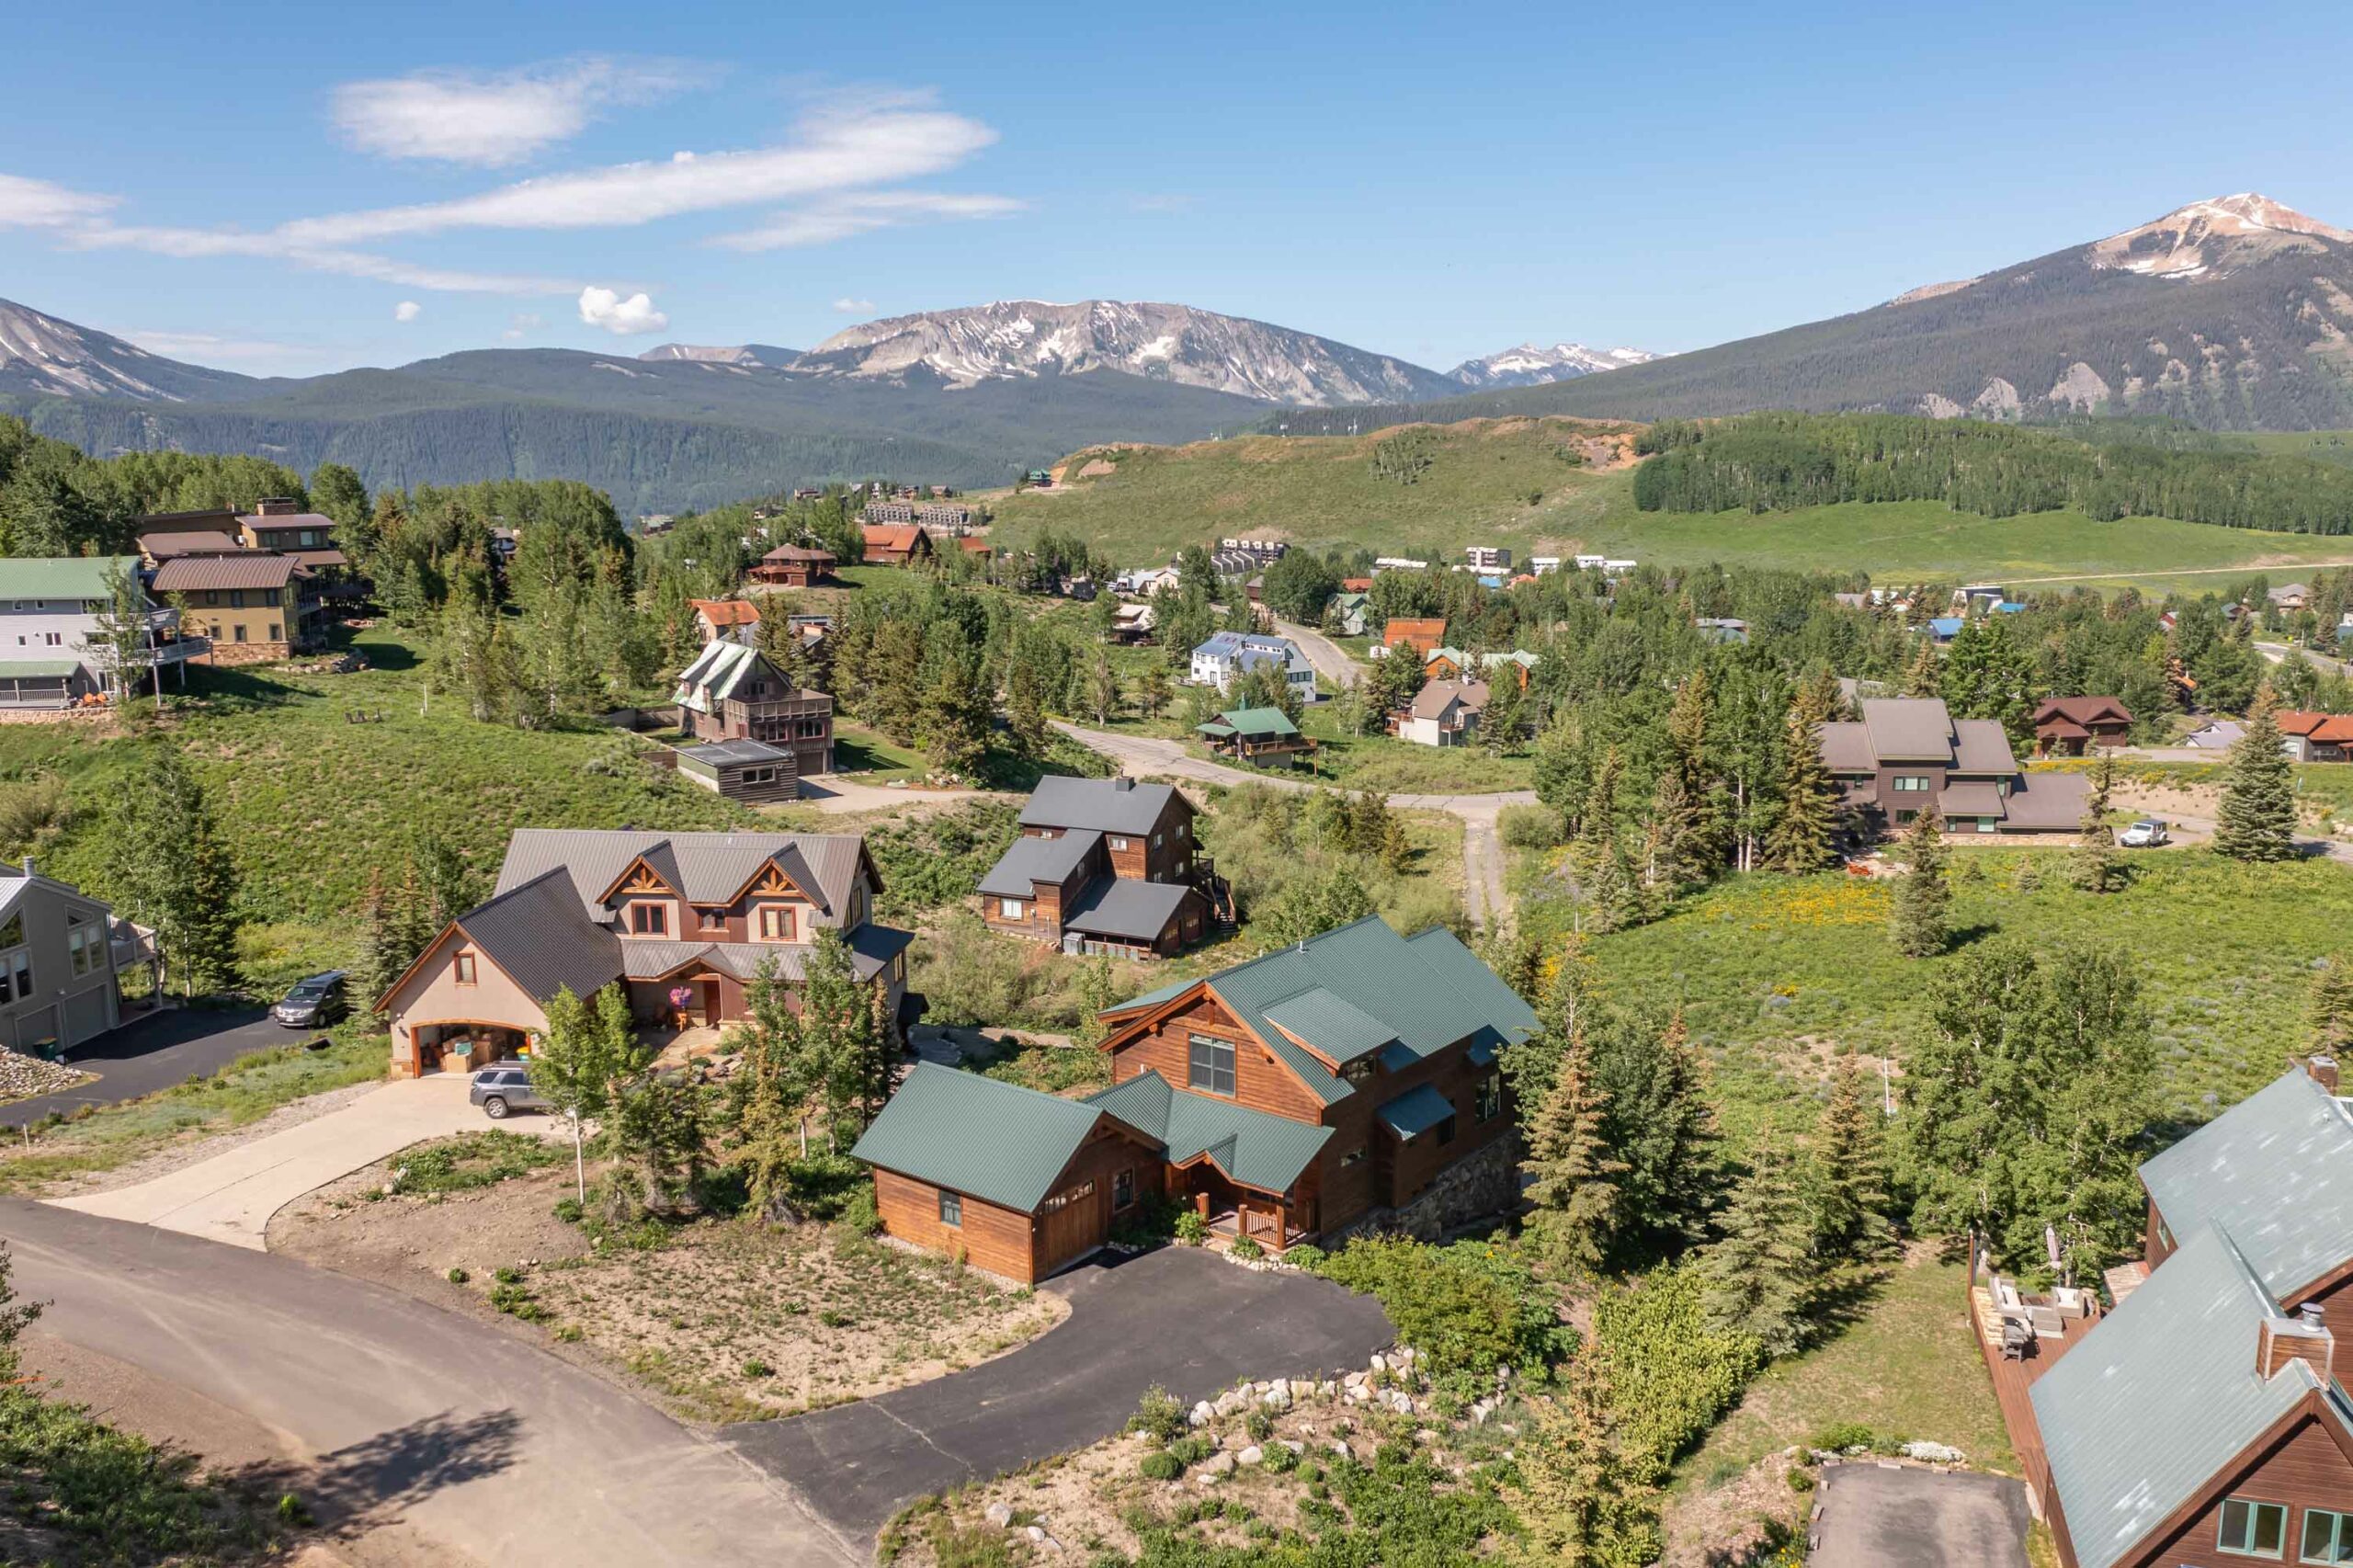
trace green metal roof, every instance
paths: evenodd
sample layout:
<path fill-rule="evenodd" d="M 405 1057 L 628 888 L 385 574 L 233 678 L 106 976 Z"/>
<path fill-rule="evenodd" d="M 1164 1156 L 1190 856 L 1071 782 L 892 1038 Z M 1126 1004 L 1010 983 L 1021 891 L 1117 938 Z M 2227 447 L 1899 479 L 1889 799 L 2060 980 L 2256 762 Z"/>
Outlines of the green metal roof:
<path fill-rule="evenodd" d="M 1456 1113 L 1454 1105 L 1434 1087 L 1425 1083 L 1381 1105 L 1377 1111 L 1378 1118 L 1401 1138 L 1410 1139 L 1435 1127 Z"/>
<path fill-rule="evenodd" d="M 1102 1108 L 932 1063 L 918 1062 L 851 1152 L 856 1157 L 894 1172 L 1024 1212 L 1033 1212 L 1102 1115 Z"/>
<path fill-rule="evenodd" d="M 0 660 L 0 679 L 71 677 L 82 665 L 75 660 L 42 659 L 39 660 Z"/>
<path fill-rule="evenodd" d="M 1287 1032 L 1313 1045 L 1326 1057 L 1343 1063 L 1385 1046 L 1397 1039 L 1397 1032 L 1327 990 L 1318 986 L 1265 1010 L 1267 1020 Z"/>
<path fill-rule="evenodd" d="M 2293 1069 L 2143 1165 L 2139 1173 L 2159 1212 L 2177 1238 L 2194 1234 L 2210 1222 L 2220 1222 L 2268 1290 L 2286 1299 L 2353 1260 L 2353 1118 L 2345 1107 L 2299 1067 Z"/>
<path fill-rule="evenodd" d="M 1117 1012 L 1152 1008 L 1172 1000 L 1192 988 L 1199 982 L 1190 978 L 1173 982 L 1122 1003 L 1105 1011 Z"/>
<path fill-rule="evenodd" d="M 109 568 L 116 566 L 135 573 L 139 563 L 136 557 L 11 558 L 6 563 L 4 586 L 0 586 L 0 597 L 10 599 L 67 599 L 78 601 L 107 599 L 106 578 Z"/>
<path fill-rule="evenodd" d="M 1234 1182 L 1277 1195 L 1289 1191 L 1333 1134 L 1333 1129 L 1254 1110 L 1216 1096 L 1174 1088 L 1155 1072 L 1150 1072 L 1089 1097 L 1088 1103 L 1161 1142 L 1167 1159 L 1177 1165 L 1205 1155 Z"/>
<path fill-rule="evenodd" d="M 1228 710 L 1219 715 L 1219 722 L 1246 736 L 1295 736 L 1301 733 L 1287 715 L 1279 708 L 1263 707 Z"/>
<path fill-rule="evenodd" d="M 1222 722 L 1212 722 L 1195 726 L 1198 733 L 1222 739 L 1236 733 L 1232 726 Z"/>
<path fill-rule="evenodd" d="M 2032 1385 L 2029 1395 L 2079 1568 L 2110 1568 L 2148 1538 L 2169 1516 L 2322 1384 L 2309 1363 L 2294 1358 L 2268 1379 L 2258 1371 L 2258 1335 L 2267 1318 L 2293 1333 L 2225 1230 L 2210 1225 L 2195 1234 Z M 2325 1390 L 2327 1418 L 2353 1426 L 2343 1392 L 2332 1383 Z"/>

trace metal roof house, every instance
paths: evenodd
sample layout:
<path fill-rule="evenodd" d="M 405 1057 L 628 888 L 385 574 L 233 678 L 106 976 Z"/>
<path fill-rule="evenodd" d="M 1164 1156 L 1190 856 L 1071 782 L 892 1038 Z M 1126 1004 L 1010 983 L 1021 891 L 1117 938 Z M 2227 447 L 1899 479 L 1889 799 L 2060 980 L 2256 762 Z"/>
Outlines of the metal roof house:
<path fill-rule="evenodd" d="M 1942 699 L 1930 698 L 1864 699 L 1859 721 L 1825 722 L 1817 731 L 1824 762 L 1844 789 L 1845 804 L 1868 829 L 1901 828 L 1924 810 L 1936 810 L 1952 834 L 2073 834 L 2079 831 L 2089 786 L 2081 775 L 2021 772 L 2001 723 L 1988 720 L 1953 719 Z"/>
<path fill-rule="evenodd" d="M 1298 645 L 1287 638 L 1221 630 L 1192 651 L 1188 679 L 1194 685 L 1213 687 L 1222 694 L 1229 693 L 1238 676 L 1261 666 L 1272 668 L 1305 702 L 1316 699 L 1313 665 Z"/>
<path fill-rule="evenodd" d="M 671 700 L 679 708 L 680 727 L 700 742 L 748 740 L 791 751 L 797 778 L 833 771 L 834 700 L 827 693 L 795 687 L 758 650 L 723 637 L 708 642 L 680 676 Z M 797 780 L 793 794 L 779 798 L 798 798 Z"/>
<path fill-rule="evenodd" d="M 1019 815 L 1020 835 L 982 880 L 977 890 L 983 919 L 990 927 L 1075 952 L 1151 959 L 1174 955 L 1201 939 L 1219 888 L 1211 867 L 1194 844 L 1194 808 L 1179 790 L 1165 785 L 1142 785 L 1125 776 L 1105 779 L 1045 777 Z"/>
<path fill-rule="evenodd" d="M 1376 1223 L 1431 1234 L 1514 1199 L 1512 1125 L 1495 1053 L 1537 1029 L 1534 1012 L 1442 927 L 1405 939 L 1372 917 L 1198 980 L 1175 983 L 1103 1013 L 1114 1085 L 1081 1100 L 1057 1099 L 941 1067 L 917 1067 L 854 1152 L 876 1168 L 878 1208 L 890 1233 L 1027 1281 L 1068 1265 L 1101 1244 L 1122 1217 L 1152 1199 L 1193 1209 L 1219 1236 L 1248 1236 L 1273 1250 Z"/>
<path fill-rule="evenodd" d="M 513 834 L 493 897 L 453 920 L 373 1006 L 390 1017 L 392 1070 L 400 1076 L 471 1066 L 523 1051 L 529 1039 L 547 1030 L 545 1006 L 561 986 L 584 998 L 618 983 L 641 1020 L 721 1026 L 745 1015 L 745 988 L 767 972 L 789 985 L 800 982 L 819 930 L 840 932 L 856 978 L 880 985 L 894 1019 L 904 1007 L 904 951 L 913 937 L 870 918 L 882 884 L 861 838 L 852 835 L 521 829 Z"/>

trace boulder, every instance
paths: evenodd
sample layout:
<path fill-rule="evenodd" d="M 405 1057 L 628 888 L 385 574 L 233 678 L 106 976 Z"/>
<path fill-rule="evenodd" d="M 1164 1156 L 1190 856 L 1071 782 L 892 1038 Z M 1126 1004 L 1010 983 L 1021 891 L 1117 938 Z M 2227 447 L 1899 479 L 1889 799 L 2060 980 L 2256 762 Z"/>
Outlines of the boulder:
<path fill-rule="evenodd" d="M 1214 1417 L 1215 1412 L 1212 1406 L 1206 1401 L 1196 1403 L 1188 1415 L 1188 1422 L 1191 1426 L 1198 1428 L 1208 1425 Z"/>
<path fill-rule="evenodd" d="M 1251 1444 L 1239 1451 L 1233 1458 L 1238 1465 L 1245 1467 L 1254 1467 L 1262 1463 L 1264 1459 L 1264 1450 L 1259 1445 Z"/>
<path fill-rule="evenodd" d="M 1236 1467 L 1236 1458 L 1232 1452 L 1221 1451 L 1211 1457 L 1200 1465 L 1198 1472 L 1205 1481 L 1229 1475 Z"/>
<path fill-rule="evenodd" d="M 989 1524 L 999 1528 L 1010 1528 L 1012 1510 L 1008 1504 L 1001 1501 L 990 1504 L 984 1511 L 984 1517 Z"/>
<path fill-rule="evenodd" d="M 1389 1364 L 1388 1358 L 1379 1353 L 1373 1353 L 1369 1359 L 1369 1366 L 1371 1371 L 1376 1373 L 1387 1370 Z"/>

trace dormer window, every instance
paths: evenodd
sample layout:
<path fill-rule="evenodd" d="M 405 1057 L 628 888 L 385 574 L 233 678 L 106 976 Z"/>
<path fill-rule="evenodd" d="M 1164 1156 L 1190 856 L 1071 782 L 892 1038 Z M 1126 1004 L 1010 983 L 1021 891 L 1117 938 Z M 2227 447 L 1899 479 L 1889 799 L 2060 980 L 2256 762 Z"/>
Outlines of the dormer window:
<path fill-rule="evenodd" d="M 768 903 L 757 905 L 756 929 L 757 939 L 766 942 L 791 942 L 795 940 L 796 924 L 794 909 L 788 905 Z"/>
<path fill-rule="evenodd" d="M 628 905 L 629 931 L 635 937 L 665 937 L 669 935 L 667 905 L 662 903 L 647 902 L 637 902 Z"/>

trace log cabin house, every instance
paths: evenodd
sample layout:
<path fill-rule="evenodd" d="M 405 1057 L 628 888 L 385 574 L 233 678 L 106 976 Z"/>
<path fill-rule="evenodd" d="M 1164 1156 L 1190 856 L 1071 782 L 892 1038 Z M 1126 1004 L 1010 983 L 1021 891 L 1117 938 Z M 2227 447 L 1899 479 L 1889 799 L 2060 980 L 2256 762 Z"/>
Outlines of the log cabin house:
<path fill-rule="evenodd" d="M 837 562 L 833 553 L 819 547 L 787 544 L 767 551 L 748 574 L 754 581 L 766 585 L 809 589 L 832 574 Z"/>
<path fill-rule="evenodd" d="M 1443 927 L 1402 938 L 1375 916 L 1198 980 L 1178 982 L 1103 1013 L 1115 1084 L 1084 1099 L 1063 1099 L 944 1067 L 917 1066 L 853 1152 L 874 1167 L 878 1210 L 890 1233 L 1025 1282 L 1043 1278 L 1103 1245 L 1114 1227 L 1153 1199 L 1191 1209 L 1220 1236 L 1247 1236 L 1272 1251 L 1377 1224 L 1427 1234 L 1506 1206 L 1516 1198 L 1514 1123 L 1496 1053 L 1537 1030 L 1534 1012 Z"/>
<path fill-rule="evenodd" d="M 2121 746 L 2129 744 L 2129 730 L 2134 717 L 2120 699 L 2108 697 L 2052 697 L 2041 702 L 2032 720 L 2039 756 L 2082 756 L 2093 749 Z"/>
<path fill-rule="evenodd" d="M 978 891 L 983 919 L 990 927 L 1076 952 L 1142 959 L 1169 957 L 1200 940 L 1220 891 L 1211 863 L 1196 853 L 1194 807 L 1171 785 L 1143 785 L 1125 776 L 1106 779 L 1043 778 L 1018 817 L 1021 835 L 982 880 Z"/>
<path fill-rule="evenodd" d="M 1295 767 L 1301 755 L 1312 756 L 1317 743 L 1304 734 L 1281 709 L 1267 707 L 1229 710 L 1196 728 L 1214 755 L 1255 765 L 1272 760 Z"/>
<path fill-rule="evenodd" d="M 870 565 L 910 566 L 931 562 L 935 552 L 930 535 L 921 526 L 911 523 L 885 526 L 868 523 L 863 528 L 864 546 L 863 563 Z"/>
<path fill-rule="evenodd" d="M 562 986 L 586 999 L 611 983 L 623 985 L 636 1018 L 721 1026 L 745 1016 L 745 990 L 767 964 L 789 987 L 799 983 L 819 929 L 840 931 L 857 979 L 881 986 L 889 1017 L 904 1027 L 904 951 L 913 936 L 870 919 L 882 883 L 861 838 L 855 835 L 521 829 L 513 833 L 493 898 L 452 921 L 373 1006 L 389 1016 L 393 1075 L 466 1070 L 522 1053 L 532 1036 L 547 1031 L 546 1005 Z"/>

